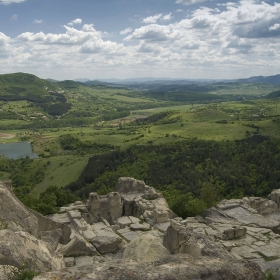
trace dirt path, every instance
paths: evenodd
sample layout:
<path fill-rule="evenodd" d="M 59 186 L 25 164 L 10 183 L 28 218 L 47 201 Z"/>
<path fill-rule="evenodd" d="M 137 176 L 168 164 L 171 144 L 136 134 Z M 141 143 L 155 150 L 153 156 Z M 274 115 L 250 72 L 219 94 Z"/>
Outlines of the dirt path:
<path fill-rule="evenodd" d="M 12 139 L 12 138 L 16 136 L 14 134 L 10 134 L 0 133 L 0 139 Z"/>

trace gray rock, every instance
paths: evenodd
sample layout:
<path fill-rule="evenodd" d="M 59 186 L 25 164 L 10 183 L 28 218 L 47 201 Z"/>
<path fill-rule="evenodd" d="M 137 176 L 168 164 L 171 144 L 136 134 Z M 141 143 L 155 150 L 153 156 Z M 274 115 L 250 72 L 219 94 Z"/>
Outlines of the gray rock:
<path fill-rule="evenodd" d="M 245 201 L 251 208 L 256 209 L 258 213 L 262 215 L 275 213 L 276 212 L 278 211 L 278 205 L 275 201 L 258 197 L 246 197 L 241 200 Z"/>
<path fill-rule="evenodd" d="M 247 228 L 243 227 L 234 227 L 236 228 L 231 228 L 224 231 L 224 233 L 227 237 L 228 240 L 236 239 L 246 236 L 247 230 Z"/>
<path fill-rule="evenodd" d="M 7 228 L 14 230 L 22 230 L 28 232 L 34 236 L 38 238 L 38 220 L 36 216 L 26 208 L 6 186 L 3 182 L 0 182 L 0 218 Z"/>
<path fill-rule="evenodd" d="M 38 233 L 39 237 L 45 235 L 45 232 L 49 232 L 57 229 L 61 229 L 62 233 L 61 232 L 61 237 L 59 241 L 59 243 L 63 244 L 67 244 L 69 240 L 71 232 L 71 228 L 67 225 L 56 222 L 47 217 L 44 216 L 39 213 L 35 212 L 37 211 L 30 210 L 34 215 L 35 217 L 36 215 L 37 221 Z"/>
<path fill-rule="evenodd" d="M 77 267 L 82 266 L 91 266 L 93 263 L 93 258 L 90 256 L 79 256 L 81 257 L 76 257 L 75 260 L 75 264 Z"/>
<path fill-rule="evenodd" d="M 126 247 L 123 254 L 123 258 L 130 259 L 134 260 L 140 263 L 143 262 L 153 262 L 170 255 L 170 253 L 162 244 L 159 240 L 159 239 L 149 234 L 142 234 L 137 238 L 132 240 Z"/>
<path fill-rule="evenodd" d="M 106 231 L 105 230 L 97 232 L 97 236 L 92 239 L 91 242 L 95 247 L 98 251 L 98 252 L 102 254 L 111 253 L 115 253 L 125 245 L 125 243 L 123 239 L 112 231 Z"/>
<path fill-rule="evenodd" d="M 74 267 L 65 269 L 62 271 L 56 271 L 43 274 L 34 278 L 34 280 L 63 280 L 68 279 L 91 280 L 103 280 L 107 279 L 114 280 L 126 279 L 143 280 L 156 280 L 160 279 L 165 280 L 199 279 L 216 280 L 232 279 L 247 280 L 263 280 L 263 274 L 258 265 L 247 261 L 229 260 L 217 258 L 205 257 L 201 257 L 195 258 L 190 255 L 172 255 L 153 262 L 147 262 L 139 263 L 128 259 L 124 259 L 112 261 L 108 261 L 105 263 L 95 263 L 90 266 L 85 266 L 78 269 Z"/>
<path fill-rule="evenodd" d="M 167 202 L 161 193 L 157 191 L 153 188 L 148 186 L 142 181 L 131 178 L 122 177 L 118 181 L 116 187 L 116 191 L 120 193 L 123 201 L 123 216 L 132 216 L 139 217 L 143 215 L 144 219 L 150 224 L 153 225 L 156 223 L 163 223 L 168 221 L 168 220 L 177 216 L 174 212 L 169 209 Z"/>
<path fill-rule="evenodd" d="M 107 219 L 106 220 L 111 224 L 113 224 L 115 220 L 116 220 L 122 216 L 122 209 L 123 207 L 121 199 L 120 194 L 116 192 L 115 192 L 105 195 L 99 196 L 95 193 L 90 193 L 87 207 L 90 213 L 89 218 L 89 223 L 99 222 L 103 220 L 101 218 Z"/>
<path fill-rule="evenodd" d="M 168 228 L 163 240 L 163 245 L 173 254 L 183 253 L 184 254 L 189 254 L 196 257 L 201 256 L 207 256 L 223 258 L 231 258 L 230 254 L 219 244 L 214 243 L 209 237 L 204 234 L 197 233 L 176 222 L 171 220 L 171 224 Z"/>
<path fill-rule="evenodd" d="M 278 206 L 279 209 L 280 205 L 280 189 L 274 189 L 268 197 L 269 199 L 275 202 Z"/>
<path fill-rule="evenodd" d="M 57 270 L 63 268 L 64 266 L 62 255 L 51 253 L 44 242 L 37 239 L 32 235 L 30 233 L 21 231 L 17 232 L 14 232 L 10 230 L 0 230 L 0 265 L 11 265 L 17 267 L 23 266 L 24 262 L 30 259 L 36 262 L 36 266 L 38 270 L 42 272 L 50 270 Z"/>
<path fill-rule="evenodd" d="M 67 257 L 65 258 L 64 259 L 65 267 L 73 267 L 75 264 L 75 258 L 73 257 Z"/>
<path fill-rule="evenodd" d="M 61 239 L 62 233 L 62 229 L 58 228 L 60 229 L 54 229 L 56 230 L 42 232 L 40 237 L 41 239 L 42 240 L 47 243 L 47 245 L 50 251 L 54 251 L 56 250 Z"/>
<path fill-rule="evenodd" d="M 123 228 L 130 225 L 131 223 L 132 225 L 132 222 L 129 217 L 125 216 L 123 216 L 119 218 L 115 221 L 115 224 L 120 226 L 120 228 Z"/>
<path fill-rule="evenodd" d="M 94 246 L 85 240 L 81 237 L 77 236 L 75 236 L 69 243 L 61 247 L 59 251 L 64 257 L 77 256 L 97 255 L 99 255 L 99 254 Z"/>
<path fill-rule="evenodd" d="M 144 231 L 149 231 L 150 229 L 150 225 L 146 223 L 141 223 L 143 224 L 138 223 L 136 224 L 131 224 L 130 227 L 131 229 L 135 231 L 135 230 Z"/>

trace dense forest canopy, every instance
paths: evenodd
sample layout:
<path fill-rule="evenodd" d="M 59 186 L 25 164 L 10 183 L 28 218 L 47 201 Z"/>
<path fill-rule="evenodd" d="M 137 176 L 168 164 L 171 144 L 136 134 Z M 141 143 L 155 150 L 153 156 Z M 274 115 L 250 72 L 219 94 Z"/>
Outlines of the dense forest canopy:
<path fill-rule="evenodd" d="M 240 198 L 244 196 L 267 196 L 274 188 L 280 188 L 280 142 L 265 136 L 256 135 L 246 139 L 237 141 L 203 141 L 195 139 L 164 145 L 134 146 L 124 151 L 119 150 L 109 153 L 94 156 L 90 158 L 88 164 L 78 180 L 65 187 L 83 199 L 92 191 L 103 193 L 113 190 L 118 178 L 122 176 L 128 176 L 143 180 L 148 184 L 163 192 L 168 200 L 172 207 L 178 207 L 177 199 L 181 197 L 190 196 L 186 201 L 195 199 L 196 203 L 200 203 L 199 211 L 203 208 L 203 202 L 208 206 L 224 198 Z M 207 196 L 203 198 L 202 190 L 212 189 L 213 201 L 207 204 Z"/>

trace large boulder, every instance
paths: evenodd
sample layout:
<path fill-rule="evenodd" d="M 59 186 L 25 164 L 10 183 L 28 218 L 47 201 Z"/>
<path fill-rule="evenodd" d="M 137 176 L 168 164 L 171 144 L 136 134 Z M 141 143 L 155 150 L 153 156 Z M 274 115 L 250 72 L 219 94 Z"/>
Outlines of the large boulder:
<path fill-rule="evenodd" d="M 257 227 L 268 228 L 272 230 L 277 233 L 280 233 L 280 222 L 269 218 L 259 214 L 257 210 L 252 208 L 245 200 L 237 199 L 228 200 L 224 199 L 216 207 L 217 210 L 225 216 L 240 223 L 241 224 L 250 226 L 253 225 Z M 253 199 L 250 200 L 253 201 Z"/>
<path fill-rule="evenodd" d="M 251 208 L 255 209 L 258 213 L 262 215 L 275 213 L 276 212 L 278 211 L 278 205 L 275 201 L 259 197 L 246 197 L 242 199 L 242 200 L 248 204 Z"/>
<path fill-rule="evenodd" d="M 274 189 L 268 197 L 269 199 L 275 202 L 278 206 L 279 209 L 280 207 L 280 189 Z"/>
<path fill-rule="evenodd" d="M 59 251 L 64 257 L 75 256 L 80 256 L 95 255 L 99 255 L 99 254 L 94 246 L 78 235 L 75 235 L 73 239 L 67 244 L 61 247 Z"/>
<path fill-rule="evenodd" d="M 153 188 L 149 186 L 145 185 L 144 181 L 137 180 L 133 178 L 121 177 L 118 181 L 116 187 L 116 191 L 120 193 L 123 201 L 123 216 L 133 216 L 137 217 L 142 215 L 149 224 L 153 225 L 157 223 L 163 223 L 168 222 L 168 220 L 177 216 L 173 211 L 169 209 L 167 202 L 161 193 L 157 191 Z"/>
<path fill-rule="evenodd" d="M 95 246 L 99 253 L 103 254 L 110 253 L 115 253 L 125 245 L 125 241 L 118 235 L 113 232 L 114 231 L 101 230 L 97 232 L 98 235 L 91 240 L 91 243 Z"/>
<path fill-rule="evenodd" d="M 132 240 L 126 247 L 123 254 L 123 258 L 130 259 L 134 260 L 140 263 L 145 262 L 153 262 L 170 255 L 170 253 L 155 236 L 148 234 L 143 234 L 137 238 Z"/>
<path fill-rule="evenodd" d="M 37 218 L 37 228 L 38 236 L 41 240 L 44 235 L 44 239 L 48 234 L 53 235 L 54 233 L 61 232 L 59 240 L 59 243 L 64 244 L 68 244 L 71 233 L 71 228 L 67 225 L 60 223 L 54 221 L 49 218 L 44 216 L 37 212 L 30 209 L 29 211 Z"/>
<path fill-rule="evenodd" d="M 17 267 L 19 267 L 23 265 L 25 261 L 30 260 L 34 261 L 38 270 L 42 272 L 52 270 L 57 270 L 63 268 L 64 266 L 62 255 L 58 254 L 52 254 L 48 249 L 46 243 L 36 238 L 32 235 L 27 232 L 22 231 L 14 232 L 5 228 L 4 230 L 0 230 L 0 265 L 11 265 Z"/>
<path fill-rule="evenodd" d="M 28 232 L 34 236 L 38 238 L 38 221 L 37 217 L 26 208 L 3 182 L 0 182 L 0 222 L 8 228 L 15 231 L 20 230 Z"/>
<path fill-rule="evenodd" d="M 205 256 L 225 258 L 231 258 L 230 254 L 219 244 L 213 242 L 207 235 L 195 232 L 183 225 L 173 220 L 166 233 L 163 240 L 163 245 L 173 254 L 177 254 L 179 253 L 184 254 L 188 254 L 192 255 L 196 257 L 201 256 Z"/>
<path fill-rule="evenodd" d="M 88 220 L 90 224 L 93 223 L 102 221 L 102 218 L 106 219 L 112 225 L 114 221 L 122 216 L 123 207 L 121 199 L 120 194 L 116 192 L 113 192 L 106 195 L 104 195 L 98 196 L 97 193 L 90 193 L 87 207 L 89 212 L 89 215 Z"/>

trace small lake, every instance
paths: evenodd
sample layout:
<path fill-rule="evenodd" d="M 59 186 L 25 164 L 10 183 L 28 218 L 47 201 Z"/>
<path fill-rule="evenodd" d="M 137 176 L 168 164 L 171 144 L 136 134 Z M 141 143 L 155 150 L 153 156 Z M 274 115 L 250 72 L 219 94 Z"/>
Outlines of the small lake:
<path fill-rule="evenodd" d="M 38 158 L 38 155 L 32 152 L 32 149 L 30 143 L 26 142 L 20 142 L 16 143 L 12 143 L 4 144 L 0 144 L 0 155 L 2 155 L 10 159 L 16 159 L 28 157 L 33 158 Z"/>

